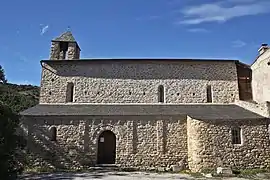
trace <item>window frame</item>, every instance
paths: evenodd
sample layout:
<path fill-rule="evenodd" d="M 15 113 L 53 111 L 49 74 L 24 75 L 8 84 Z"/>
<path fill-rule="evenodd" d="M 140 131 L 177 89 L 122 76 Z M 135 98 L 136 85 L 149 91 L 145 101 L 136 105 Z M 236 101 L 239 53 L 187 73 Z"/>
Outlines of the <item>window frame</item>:
<path fill-rule="evenodd" d="M 213 99 L 212 86 L 211 85 L 207 85 L 206 90 L 206 102 L 209 103 L 213 103 Z"/>
<path fill-rule="evenodd" d="M 159 85 L 158 88 L 158 103 L 165 103 L 165 89 L 163 85 Z"/>
<path fill-rule="evenodd" d="M 53 141 L 57 141 L 57 128 L 54 126 L 50 128 L 51 137 L 50 140 Z"/>
<path fill-rule="evenodd" d="M 232 144 L 235 145 L 242 145 L 243 143 L 242 132 L 242 128 L 235 126 L 236 127 L 232 127 L 231 130 L 231 134 Z"/>
<path fill-rule="evenodd" d="M 75 89 L 74 83 L 70 82 L 67 83 L 66 94 L 66 103 L 73 103 L 74 101 L 74 87 Z"/>

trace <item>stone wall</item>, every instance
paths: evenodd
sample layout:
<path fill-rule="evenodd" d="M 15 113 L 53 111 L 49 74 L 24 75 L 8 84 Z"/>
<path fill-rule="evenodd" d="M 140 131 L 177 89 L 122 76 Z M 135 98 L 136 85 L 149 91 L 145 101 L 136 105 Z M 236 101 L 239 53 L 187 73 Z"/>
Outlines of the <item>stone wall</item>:
<path fill-rule="evenodd" d="M 200 125 L 200 121 L 190 118 L 192 117 L 187 117 L 187 135 L 188 153 L 188 162 L 189 168 L 193 170 L 194 171 L 198 171 L 201 169 L 202 163 L 202 159 L 200 155 L 203 145 L 204 142 L 199 139 L 201 139 L 201 135 L 198 131 L 200 130 L 200 127 L 197 127 Z"/>
<path fill-rule="evenodd" d="M 48 165 L 54 167 L 71 169 L 86 166 L 92 166 L 96 164 L 97 160 L 97 145 L 99 136 L 103 131 L 108 130 L 112 131 L 116 136 L 116 164 L 128 167 L 169 167 L 174 164 L 180 162 L 187 167 L 187 156 L 186 117 L 149 116 L 101 117 L 62 117 L 41 117 L 25 118 L 23 121 L 25 126 L 28 131 L 28 146 L 30 150 L 40 156 L 41 165 Z M 57 127 L 57 141 L 51 141 L 51 127 Z"/>
<path fill-rule="evenodd" d="M 80 57 L 80 51 L 78 46 L 76 42 L 69 42 L 68 47 L 68 55 L 67 59 L 72 60 L 81 58 Z"/>
<path fill-rule="evenodd" d="M 251 66 L 252 72 L 252 83 L 253 99 L 258 102 L 270 101 L 270 83 L 269 85 L 270 79 L 270 72 L 269 74 L 270 68 L 270 63 L 268 66 L 268 62 L 270 62 L 270 49 L 268 49 L 268 50 L 258 57 L 258 58 L 255 63 Z"/>
<path fill-rule="evenodd" d="M 67 42 L 57 41 L 53 41 L 51 46 L 50 57 L 51 60 L 66 60 L 64 59 L 70 60 L 79 59 L 80 57 L 80 50 L 76 42 Z M 60 43 L 67 43 L 67 51 L 65 52 L 60 50 L 61 46 Z"/>
<path fill-rule="evenodd" d="M 230 103 L 240 98 L 239 97 L 236 66 L 234 61 L 215 61 L 211 62 L 207 61 L 155 61 L 140 61 L 140 63 L 133 61 L 122 62 L 117 62 L 102 60 L 87 61 L 81 60 L 77 62 L 43 62 L 40 98 L 40 103 L 65 103 L 67 87 L 67 83 L 71 82 L 74 83 L 74 102 L 83 103 L 158 103 L 158 87 L 163 84 L 165 91 L 165 103 L 204 103 L 208 100 L 206 90 L 208 85 L 212 85 L 212 95 L 213 103 Z"/>
<path fill-rule="evenodd" d="M 60 56 L 60 43 L 58 42 L 52 42 L 51 46 L 50 55 L 50 59 L 53 60 L 59 60 Z"/>
<path fill-rule="evenodd" d="M 108 130 L 112 131 L 116 137 L 116 164 L 122 167 L 135 167 L 145 169 L 157 168 L 162 167 L 167 168 L 173 165 L 180 164 L 183 168 L 188 168 L 195 172 L 222 166 L 236 168 L 270 168 L 270 158 L 269 123 L 267 119 L 247 120 L 197 120 L 190 117 L 178 116 L 142 116 L 80 117 L 59 117 L 38 117 L 23 120 L 28 130 L 28 146 L 32 153 L 36 153 L 39 157 L 39 165 L 43 166 L 48 165 L 57 168 L 61 168 L 72 169 L 96 165 L 97 161 L 98 143 L 99 136 L 103 131 Z M 236 145 L 232 144 L 231 127 L 239 126 L 242 130 L 242 144 Z M 51 141 L 51 127 L 57 127 L 57 141 Z"/>
<path fill-rule="evenodd" d="M 188 156 L 189 168 L 193 171 L 200 171 L 207 169 L 215 168 L 221 166 L 237 168 L 270 168 L 270 149 L 268 125 L 269 123 L 266 119 L 262 120 L 232 120 L 234 121 L 226 120 L 196 120 L 189 117 L 187 120 L 188 134 Z M 231 128 L 238 125 L 242 130 L 242 145 L 236 145 L 232 144 Z"/>

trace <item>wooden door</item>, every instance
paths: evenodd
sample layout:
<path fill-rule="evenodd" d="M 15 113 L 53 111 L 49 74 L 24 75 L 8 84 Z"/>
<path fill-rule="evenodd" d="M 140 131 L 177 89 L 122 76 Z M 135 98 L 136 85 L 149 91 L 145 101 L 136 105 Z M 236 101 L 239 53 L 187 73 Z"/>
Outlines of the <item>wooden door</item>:
<path fill-rule="evenodd" d="M 116 138 L 113 132 L 109 131 L 105 131 L 101 133 L 98 140 L 98 156 L 97 163 L 100 164 L 115 164 L 116 150 Z"/>

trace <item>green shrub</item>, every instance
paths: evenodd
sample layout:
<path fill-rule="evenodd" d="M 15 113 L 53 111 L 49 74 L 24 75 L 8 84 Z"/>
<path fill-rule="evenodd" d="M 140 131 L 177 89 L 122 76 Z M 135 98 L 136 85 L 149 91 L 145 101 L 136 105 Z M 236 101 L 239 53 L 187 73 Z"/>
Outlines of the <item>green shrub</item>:
<path fill-rule="evenodd" d="M 16 135 L 16 130 L 19 126 L 19 118 L 9 107 L 5 105 L 0 100 L 0 179 L 7 180 L 16 178 L 18 174 L 22 172 L 22 166 L 18 160 L 17 161 L 16 155 L 23 147 L 22 141 L 22 137 Z"/>

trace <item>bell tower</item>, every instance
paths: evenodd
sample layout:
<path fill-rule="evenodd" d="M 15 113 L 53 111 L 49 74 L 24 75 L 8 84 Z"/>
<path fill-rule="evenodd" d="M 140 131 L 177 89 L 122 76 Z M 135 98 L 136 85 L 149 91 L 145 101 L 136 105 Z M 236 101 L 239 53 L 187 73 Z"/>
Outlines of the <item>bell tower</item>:
<path fill-rule="evenodd" d="M 65 32 L 58 37 L 53 40 L 52 40 L 50 56 L 50 60 L 76 60 L 80 59 L 80 52 L 81 50 L 75 39 L 72 34 L 69 30 Z"/>

